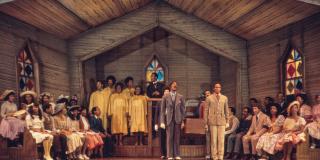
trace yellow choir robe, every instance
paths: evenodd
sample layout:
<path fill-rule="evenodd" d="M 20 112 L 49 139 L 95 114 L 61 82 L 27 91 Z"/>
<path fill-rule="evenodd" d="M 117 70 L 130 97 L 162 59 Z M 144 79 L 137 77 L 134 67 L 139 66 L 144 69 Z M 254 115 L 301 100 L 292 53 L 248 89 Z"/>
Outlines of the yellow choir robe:
<path fill-rule="evenodd" d="M 134 95 L 129 101 L 129 114 L 131 118 L 131 132 L 140 132 L 147 133 L 147 119 L 146 114 L 147 116 L 147 97 L 143 95 Z"/>
<path fill-rule="evenodd" d="M 91 112 L 92 108 L 96 106 L 99 107 L 99 108 L 101 112 L 101 117 L 103 125 L 103 126 L 106 130 L 107 122 L 107 116 L 106 118 L 108 103 L 107 104 L 108 100 L 107 98 L 106 100 L 105 92 L 102 90 L 98 90 L 94 92 L 93 92 L 90 97 L 90 101 L 89 108 Z"/>
<path fill-rule="evenodd" d="M 126 96 L 128 100 L 134 95 L 135 89 L 136 88 L 132 88 L 128 89 L 130 88 L 125 88 L 122 93 Z"/>
<path fill-rule="evenodd" d="M 126 97 L 123 93 L 113 93 L 110 98 L 109 109 L 109 113 L 112 117 L 111 122 L 111 130 L 112 134 L 122 134 L 127 135 L 128 133 L 128 123 L 126 115 L 129 111 L 128 101 Z"/>

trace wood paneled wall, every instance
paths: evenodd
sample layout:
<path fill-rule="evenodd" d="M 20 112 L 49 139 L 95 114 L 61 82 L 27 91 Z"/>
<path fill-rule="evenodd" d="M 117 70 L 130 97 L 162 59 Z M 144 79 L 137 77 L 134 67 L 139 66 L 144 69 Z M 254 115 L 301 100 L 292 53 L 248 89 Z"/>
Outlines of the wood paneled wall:
<path fill-rule="evenodd" d="M 144 81 L 144 67 L 155 53 L 168 68 L 168 80 L 167 84 L 174 80 L 178 81 L 179 91 L 187 98 L 198 98 L 199 94 L 205 89 L 210 89 L 210 85 L 214 80 L 218 80 L 218 57 L 207 50 L 185 39 L 175 35 L 170 35 L 170 36 L 151 44 L 146 45 L 140 49 L 139 46 L 141 45 L 140 38 L 135 38 L 136 42 L 126 43 L 120 46 L 115 49 L 100 55 L 96 58 L 96 62 L 98 79 L 104 79 L 109 75 L 114 75 L 119 80 L 123 80 L 128 76 L 132 76 L 135 80 L 136 84 Z M 139 48 L 135 50 L 131 52 L 129 48 Z M 145 36 L 144 41 L 148 40 Z"/>
<path fill-rule="evenodd" d="M 240 38 L 226 32 L 195 17 L 184 13 L 166 4 L 156 5 L 153 3 L 136 11 L 96 28 L 69 41 L 68 46 L 68 51 L 70 55 L 71 86 L 71 91 L 74 93 L 81 93 L 82 84 L 82 71 L 81 62 L 111 49 L 137 36 L 142 34 L 151 29 L 160 26 L 168 31 L 186 39 L 203 47 L 218 55 L 226 57 L 235 61 L 239 64 L 238 71 L 237 81 L 241 83 L 236 87 L 238 88 L 237 95 L 241 95 L 237 101 L 239 103 L 246 102 L 248 97 L 247 64 L 247 58 L 246 41 Z"/>
<path fill-rule="evenodd" d="M 30 40 L 30 43 L 36 58 L 37 58 L 39 64 L 40 92 L 46 91 L 51 93 L 57 96 L 61 94 L 65 94 L 65 95 L 70 93 L 69 82 L 69 72 L 67 63 L 68 61 L 68 56 L 66 52 L 66 42 L 46 33 L 40 31 L 35 28 L 20 22 L 10 17 L 1 14 L 0 17 L 0 69 L 0 93 L 6 89 L 12 89 L 17 90 L 16 75 L 16 56 L 27 40 Z"/>
<path fill-rule="evenodd" d="M 281 91 L 280 72 L 279 61 L 287 46 L 290 39 L 291 39 L 293 44 L 303 51 L 303 55 L 305 59 L 305 91 L 309 94 L 309 98 L 313 99 L 314 95 L 320 93 L 320 56 L 319 52 L 320 50 L 320 13 L 304 20 L 271 33 L 256 39 L 249 41 L 249 54 L 248 58 L 249 72 L 249 79 L 250 97 L 262 98 L 266 96 L 275 96 L 277 92 Z"/>

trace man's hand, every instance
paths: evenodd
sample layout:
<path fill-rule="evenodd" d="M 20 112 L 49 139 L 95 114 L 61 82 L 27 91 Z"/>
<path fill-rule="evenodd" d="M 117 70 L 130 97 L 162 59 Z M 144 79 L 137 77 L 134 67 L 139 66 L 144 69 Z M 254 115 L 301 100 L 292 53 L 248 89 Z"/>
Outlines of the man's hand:
<path fill-rule="evenodd" d="M 158 131 L 158 126 L 157 123 L 154 127 L 155 131 Z"/>
<path fill-rule="evenodd" d="M 166 124 L 162 123 L 160 124 L 160 128 L 165 129 L 165 125 Z"/>
<path fill-rule="evenodd" d="M 208 125 L 205 125 L 205 131 L 208 131 Z"/>
<path fill-rule="evenodd" d="M 183 121 L 181 124 L 181 129 L 184 129 L 185 125 Z"/>
<path fill-rule="evenodd" d="M 229 123 L 227 121 L 226 126 L 226 128 L 229 128 Z"/>
<path fill-rule="evenodd" d="M 154 94 L 152 95 L 159 96 L 160 94 L 160 92 L 156 91 L 152 93 Z"/>

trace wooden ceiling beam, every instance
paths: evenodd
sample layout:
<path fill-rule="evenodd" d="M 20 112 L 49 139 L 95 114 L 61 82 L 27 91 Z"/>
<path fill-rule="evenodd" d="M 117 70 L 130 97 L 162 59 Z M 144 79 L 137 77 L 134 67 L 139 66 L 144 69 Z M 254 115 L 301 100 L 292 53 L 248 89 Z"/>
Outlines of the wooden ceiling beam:
<path fill-rule="evenodd" d="M 271 0 L 266 0 L 260 4 L 248 12 L 238 18 L 233 21 L 228 22 L 225 26 L 224 28 L 223 26 L 223 30 L 227 30 L 234 25 L 239 23 L 240 22 L 245 19 L 257 10 L 258 10 L 264 5 L 267 3 L 271 2 Z"/>
<path fill-rule="evenodd" d="M 320 6 L 320 1 L 318 0 L 296 0 L 298 1 L 306 3 L 315 5 Z"/>
<path fill-rule="evenodd" d="M 63 8 L 68 12 L 74 16 L 78 19 L 80 19 L 78 20 L 89 29 L 93 27 L 94 26 L 90 25 L 90 23 L 83 19 L 74 11 L 70 8 L 69 8 L 59 1 L 57 0 L 54 1 L 54 2 L 59 5 Z"/>

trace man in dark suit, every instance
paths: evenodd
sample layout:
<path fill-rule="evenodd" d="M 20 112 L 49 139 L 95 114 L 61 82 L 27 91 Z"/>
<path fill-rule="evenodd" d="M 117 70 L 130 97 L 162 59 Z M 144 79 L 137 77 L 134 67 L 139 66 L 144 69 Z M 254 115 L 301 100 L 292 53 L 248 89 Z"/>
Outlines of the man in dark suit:
<path fill-rule="evenodd" d="M 172 160 L 174 159 L 179 160 L 181 159 L 180 154 L 180 134 L 181 130 L 184 126 L 184 122 L 183 121 L 185 117 L 185 101 L 182 95 L 176 92 L 177 90 L 177 82 L 173 81 L 170 85 L 170 94 L 163 96 L 161 104 L 160 123 L 160 127 L 162 128 L 166 128 L 167 139 L 166 144 L 167 142 L 167 154 L 168 160 Z"/>
<path fill-rule="evenodd" d="M 153 72 L 151 75 L 151 81 L 148 86 L 147 89 L 147 96 L 150 98 L 162 98 L 163 94 L 164 86 L 165 85 L 157 81 L 158 76 L 156 72 Z M 157 102 L 152 102 L 152 118 L 153 116 L 152 122 L 152 126 L 155 126 L 157 120 L 159 116 L 159 111 L 160 109 Z M 154 128 L 153 127 L 152 132 L 153 137 L 157 136 L 156 135 L 156 132 Z"/>

